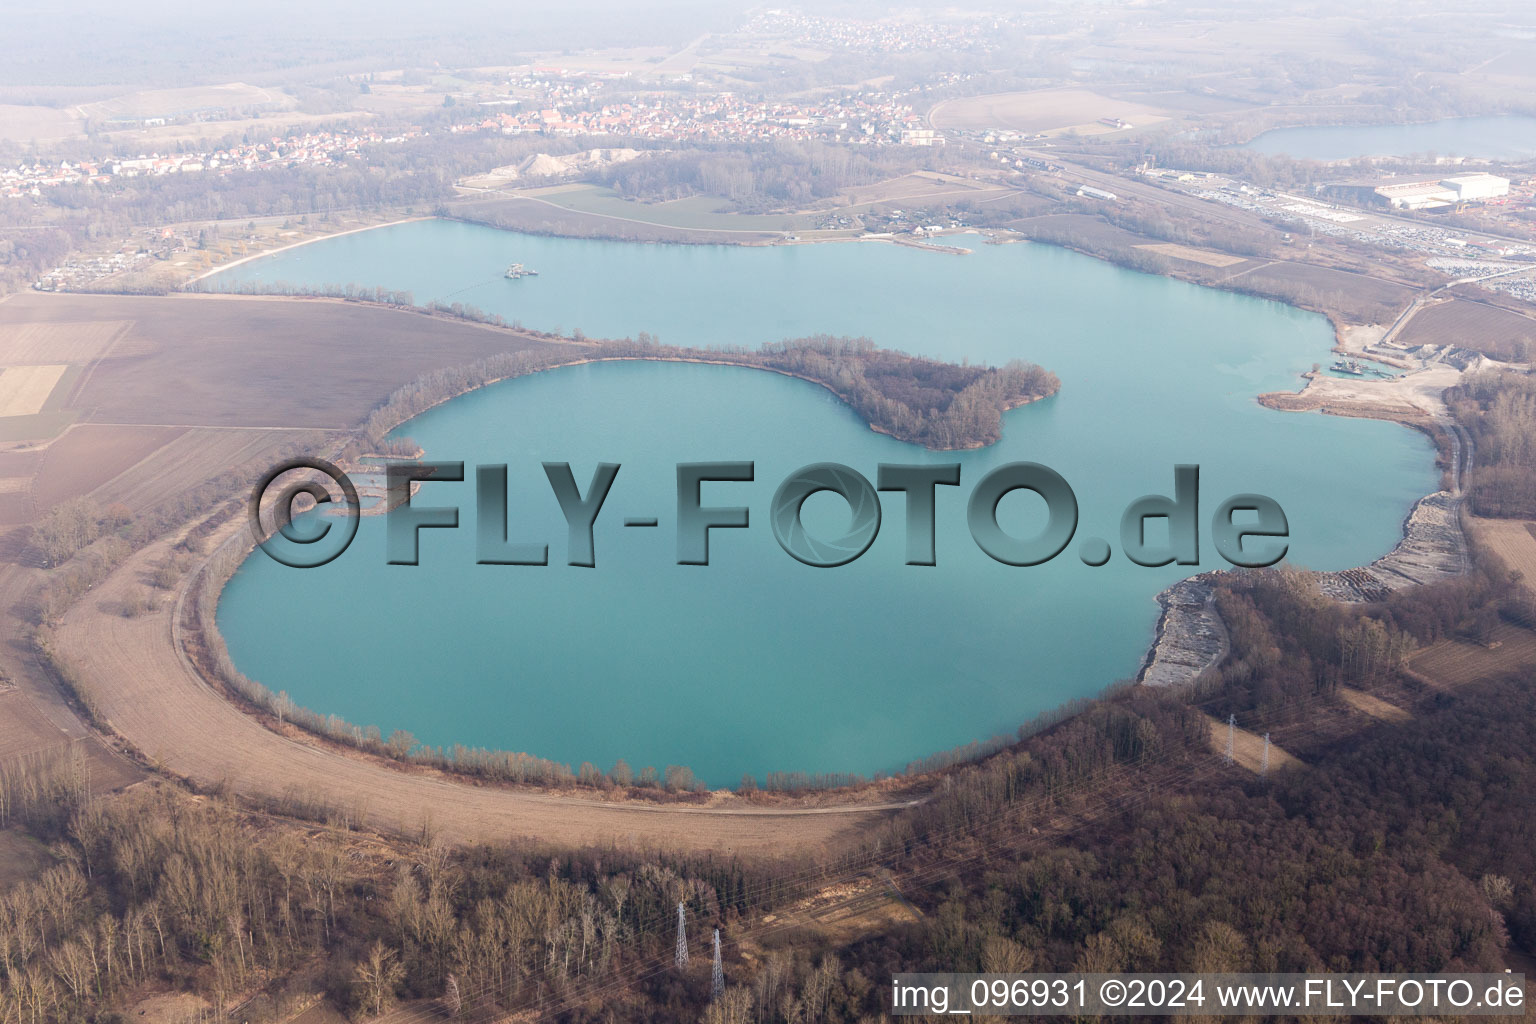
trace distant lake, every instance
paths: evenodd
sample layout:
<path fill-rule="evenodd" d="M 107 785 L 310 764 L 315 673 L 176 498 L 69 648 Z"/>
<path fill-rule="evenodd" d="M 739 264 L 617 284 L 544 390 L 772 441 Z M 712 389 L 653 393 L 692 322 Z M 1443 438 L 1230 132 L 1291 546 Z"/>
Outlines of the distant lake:
<path fill-rule="evenodd" d="M 1364 157 L 1405 157 L 1429 154 L 1495 160 L 1521 160 L 1536 157 L 1536 118 L 1521 116 L 1489 116 L 1454 118 L 1415 124 L 1351 126 L 1322 126 L 1281 128 L 1264 133 L 1240 147 L 1262 153 L 1322 161 L 1341 161 Z"/>
<path fill-rule="evenodd" d="M 446 221 L 424 221 L 334 238 L 238 266 L 213 279 L 372 284 L 475 305 L 540 328 L 580 328 L 593 337 L 653 333 L 674 344 L 754 344 L 816 333 L 867 335 L 881 345 L 961 361 L 1035 360 L 1062 377 L 1061 394 L 1007 414 L 1002 442 L 984 450 L 934 454 L 875 433 L 821 387 L 756 370 L 709 365 L 606 363 L 565 368 L 485 388 L 436 408 L 401 427 L 434 458 L 510 464 L 513 536 L 549 541 L 549 568 L 475 566 L 473 484 L 426 483 L 419 502 L 460 506 L 460 529 L 423 531 L 420 567 L 385 566 L 381 518 L 365 518 L 351 551 L 323 569 L 298 572 L 256 555 L 231 580 L 217 614 L 235 661 L 248 675 L 320 712 L 412 732 L 425 742 L 522 750 L 571 764 L 687 765 L 716 786 L 775 770 L 876 773 L 944 749 L 1010 732 L 1034 715 L 1133 675 L 1156 627 L 1155 593 L 1194 569 L 1142 569 L 1118 554 L 1101 569 L 1078 560 L 1084 537 L 1117 539 L 1120 511 L 1139 495 L 1171 492 L 1175 463 L 1202 466 L 1202 537 L 1220 500 L 1246 490 L 1274 496 L 1290 516 L 1294 562 L 1327 570 L 1366 563 L 1393 548 L 1411 502 L 1437 485 L 1431 448 L 1422 435 L 1392 423 L 1270 411 L 1254 401 L 1260 391 L 1297 388 L 1312 363 L 1331 361 L 1332 329 L 1323 317 L 1278 304 L 1132 272 L 1053 246 L 945 239 L 975 250 L 964 257 L 872 242 L 763 247 L 665 246 L 528 236 Z M 904 566 L 905 511 L 900 495 L 886 495 L 880 537 L 860 560 L 835 570 L 797 564 L 774 542 L 766 511 L 776 486 L 792 469 L 819 460 L 846 463 L 873 480 L 879 463 L 961 462 L 962 486 L 938 488 L 937 568 Z M 1077 540 L 1055 561 L 1028 570 L 1000 565 L 979 552 L 964 526 L 970 488 L 993 466 L 1020 460 L 1043 462 L 1067 477 L 1082 509 Z M 710 567 L 675 565 L 675 462 L 754 459 L 756 482 L 706 484 L 705 504 L 750 506 L 752 528 L 713 532 Z M 568 460 L 583 490 L 598 460 L 623 465 L 596 527 L 596 569 L 567 567 L 564 523 L 538 463 Z M 1024 537 L 1044 521 L 1038 500 L 1022 492 L 1003 500 L 1003 525 Z M 811 527 L 831 533 L 849 514 L 825 494 L 806 503 Z M 660 529 L 624 529 L 625 516 L 658 516 Z M 501 272 L 515 260 L 540 274 L 511 282 Z M 1221 566 L 1207 539 L 1201 569 Z"/>

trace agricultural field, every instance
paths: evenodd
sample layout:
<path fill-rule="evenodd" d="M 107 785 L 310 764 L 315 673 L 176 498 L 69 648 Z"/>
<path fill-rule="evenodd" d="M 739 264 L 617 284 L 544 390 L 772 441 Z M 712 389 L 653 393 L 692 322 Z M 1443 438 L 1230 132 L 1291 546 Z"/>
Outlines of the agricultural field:
<path fill-rule="evenodd" d="M 1411 670 L 1431 685 L 1449 690 L 1531 668 L 1536 665 L 1536 632 L 1503 622 L 1493 630 L 1487 644 L 1460 639 L 1443 641 L 1414 654 L 1408 663 Z"/>
<path fill-rule="evenodd" d="M 97 360 L 81 378 L 68 402 L 72 408 L 90 410 L 87 422 L 142 425 L 316 428 L 351 428 L 393 390 L 429 370 L 468 363 L 494 353 L 541 347 L 548 343 L 514 332 L 444 318 L 337 301 L 186 296 L 152 297 L 28 293 L 0 303 L 0 333 L 8 323 L 73 329 L 100 321 L 133 322 L 107 355 Z"/>
<path fill-rule="evenodd" d="M 6 323 L 0 315 L 0 443 L 51 438 L 66 429 L 75 418 L 70 399 L 82 376 L 116 341 L 128 324 L 112 321 L 52 324 Z"/>
<path fill-rule="evenodd" d="M 149 143 L 215 138 L 257 126 L 269 131 L 294 125 L 358 116 L 353 112 L 323 115 L 302 114 L 295 110 L 297 99 L 282 90 L 237 83 L 157 90 L 140 90 L 112 96 L 108 90 L 89 90 L 97 98 L 70 104 L 62 103 L 63 94 L 51 96 L 49 105 L 0 104 L 0 139 L 26 144 L 52 142 L 83 137 L 88 122 L 112 132 L 116 139 Z M 142 126 L 143 118 L 173 118 L 214 111 L 255 116 L 218 121 L 199 120 L 191 123 Z"/>
<path fill-rule="evenodd" d="M 1473 537 L 1476 541 L 1488 549 L 1512 571 L 1520 574 L 1522 584 L 1536 592 L 1536 523 L 1522 520 L 1475 518 L 1471 519 Z"/>
<path fill-rule="evenodd" d="M 1061 134 L 1098 135 L 1120 130 L 1100 122 L 1100 118 L 1117 118 L 1139 128 L 1167 121 L 1171 115 L 1163 109 L 1140 103 L 1119 100 L 1083 88 L 1061 88 L 1022 92 L 989 94 L 944 101 L 929 113 L 929 121 L 935 128 L 965 130 L 1001 129 L 1040 134 Z"/>
<path fill-rule="evenodd" d="M 81 121 L 70 111 L 47 106 L 15 104 L 0 104 L 0 140 L 25 144 L 34 142 L 45 143 L 74 137 L 80 133 Z"/>
<path fill-rule="evenodd" d="M 1017 190 L 980 182 L 960 176 L 928 171 L 918 171 L 871 185 L 847 187 L 830 208 L 847 212 L 867 209 L 876 205 L 900 202 L 904 203 L 949 202 L 966 198 L 982 201 L 1011 194 Z"/>
<path fill-rule="evenodd" d="M 35 506 L 45 509 L 65 500 L 87 494 L 133 467 L 182 432 L 180 428 L 105 426 L 84 424 L 72 427 L 43 451 L 30 488 Z"/>
<path fill-rule="evenodd" d="M 286 445 L 297 444 L 313 450 L 323 443 L 325 432 L 318 431 L 206 428 L 193 428 L 183 431 L 172 428 L 168 442 L 87 494 L 100 506 L 121 505 L 133 513 L 146 510 L 201 482 L 228 470 L 271 461 L 273 454 Z"/>
<path fill-rule="evenodd" d="M 1224 268 L 1247 262 L 1246 258 L 1191 247 L 1174 243 L 1158 243 L 1156 244 L 1139 244 L 1136 248 L 1179 260 L 1196 263 L 1209 267 Z"/>
<path fill-rule="evenodd" d="M 199 111 L 220 109 L 228 111 L 285 109 L 297 105 L 293 97 L 279 90 L 235 82 L 222 84 L 168 89 L 134 91 L 108 99 L 80 104 L 75 109 L 81 117 L 110 122 L 118 118 L 136 118 L 173 117 Z"/>
<path fill-rule="evenodd" d="M 1358 323 L 1387 323 L 1410 302 L 1413 292 L 1402 285 L 1361 274 L 1301 263 L 1273 262 L 1245 274 L 1241 280 L 1264 293 L 1282 296 L 1288 301 L 1310 307 L 1325 308 L 1346 320 Z"/>
<path fill-rule="evenodd" d="M 35 754 L 55 748 L 66 741 L 66 737 L 40 714 L 23 692 L 15 688 L 10 688 L 0 693 L 0 760 L 6 761 L 18 757 Z"/>
<path fill-rule="evenodd" d="M 127 321 L 98 320 L 79 322 L 31 323 L 19 317 L 8 317 L 0 308 L 0 366 L 57 362 L 80 365 L 87 364 L 103 355 L 117 337 L 131 324 Z"/>
<path fill-rule="evenodd" d="M 190 297 L 158 298 L 28 293 L 0 303 L 0 527 L 21 525 L 68 498 L 89 495 L 101 505 L 121 504 L 133 512 L 144 511 L 231 468 L 242 467 L 292 444 L 318 445 L 327 430 L 351 428 L 397 387 L 432 369 L 468 363 L 490 354 L 548 344 L 513 332 L 435 317 L 340 302 Z"/>
<path fill-rule="evenodd" d="M 41 411 L 60 379 L 69 368 L 67 364 L 45 364 L 0 367 L 0 418 L 35 415 Z"/>
<path fill-rule="evenodd" d="M 1536 320 L 1508 310 L 1463 299 L 1453 299 L 1421 309 L 1404 327 L 1396 340 L 1407 345 L 1452 345 L 1473 349 L 1496 359 L 1519 358 L 1522 343 L 1536 351 Z"/>

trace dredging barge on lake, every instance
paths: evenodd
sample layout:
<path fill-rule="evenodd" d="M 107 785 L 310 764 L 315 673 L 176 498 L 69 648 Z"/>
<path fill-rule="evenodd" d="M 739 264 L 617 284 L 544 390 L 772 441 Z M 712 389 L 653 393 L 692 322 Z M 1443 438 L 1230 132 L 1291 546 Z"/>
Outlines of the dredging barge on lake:
<path fill-rule="evenodd" d="M 1357 360 L 1349 359 L 1341 359 L 1332 364 L 1331 369 L 1336 372 L 1361 377 L 1372 375 L 1383 378 L 1392 378 L 1394 374 L 1372 367 L 1365 366 Z"/>

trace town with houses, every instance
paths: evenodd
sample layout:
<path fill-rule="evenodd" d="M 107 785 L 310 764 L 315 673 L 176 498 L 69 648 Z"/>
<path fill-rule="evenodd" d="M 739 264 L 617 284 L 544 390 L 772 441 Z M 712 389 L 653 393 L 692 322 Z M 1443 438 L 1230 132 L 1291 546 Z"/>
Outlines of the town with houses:
<path fill-rule="evenodd" d="M 152 153 L 99 162 L 34 163 L 0 168 L 0 196 L 15 198 L 42 195 L 42 190 L 62 185 L 104 185 L 118 179 L 181 173 L 226 173 L 305 165 L 320 166 L 348 159 L 362 159 L 365 147 L 399 143 L 425 134 L 423 129 L 413 128 L 387 135 L 374 131 L 314 131 L 208 151 Z"/>
<path fill-rule="evenodd" d="M 544 94 L 538 101 L 494 100 L 481 106 L 519 106 L 437 129 L 453 134 L 496 133 L 505 135 L 610 136 L 671 142 L 752 143 L 817 140 L 850 144 L 934 146 L 944 141 L 900 94 L 867 90 L 810 101 L 753 101 L 728 93 L 678 95 L 667 93 L 605 104 L 592 99 L 602 81 L 595 79 L 573 89 L 570 75 L 551 70 L 526 76 L 514 83 L 522 88 L 539 87 Z M 319 129 L 208 151 L 142 153 L 102 162 L 34 162 L 0 168 L 0 198 L 40 197 L 44 189 L 62 185 L 107 184 L 118 178 L 183 173 L 227 173 L 366 160 L 368 147 L 396 144 L 428 134 L 429 128 L 414 126 L 388 133 L 366 128 Z M 921 88 L 951 84 L 949 76 Z M 545 106 L 556 97 L 568 102 Z"/>
<path fill-rule="evenodd" d="M 592 103 L 585 107 L 550 107 L 501 113 L 451 127 L 450 132 L 498 132 L 511 135 L 522 134 L 617 136 L 639 139 L 712 143 L 752 143 L 817 140 L 843 143 L 929 145 L 943 141 L 899 94 L 862 91 L 814 101 L 751 101 L 727 92 L 700 95 L 666 96 L 605 104 Z"/>
<path fill-rule="evenodd" d="M 369 124 L 370 116 L 260 137 L 248 129 L 243 140 L 207 148 L 170 143 L 149 152 L 124 152 L 96 160 L 32 159 L 0 168 L 0 202 L 39 200 L 58 187 L 123 188 L 134 178 L 176 175 L 222 175 L 385 162 L 382 149 L 429 136 L 512 136 L 629 140 L 638 144 L 718 146 L 808 142 L 880 147 L 940 147 L 949 142 L 985 158 L 1005 182 L 1024 187 L 1031 176 L 1045 175 L 1076 199 L 1109 204 L 1121 201 L 1115 191 L 1063 177 L 1055 134 L 997 127 L 980 130 L 935 128 L 924 115 L 936 93 L 953 93 L 975 74 L 951 71 L 927 73 L 919 79 L 768 98 L 708 86 L 691 71 L 659 72 L 620 66 L 571 66 L 530 64 L 472 83 L 447 85 L 439 115 L 409 114 L 410 126 Z M 1527 220 L 1509 218 L 1508 230 L 1531 241 L 1464 239 L 1451 228 L 1380 213 L 1480 209 L 1493 216 L 1529 208 L 1536 199 L 1536 184 L 1467 169 L 1426 180 L 1387 179 L 1313 186 L 1305 195 L 1259 187 L 1236 176 L 1148 167 L 1141 174 L 1166 188 L 1297 224 L 1302 232 L 1340 237 L 1368 245 L 1453 260 L 1469 256 L 1499 260 L 1536 258 L 1536 239 Z M 774 46 L 802 45 L 833 51 L 893 54 L 986 49 L 1018 24 L 1004 16 L 926 24 L 838 19 L 792 11 L 768 10 L 756 14 L 727 45 L 765 53 Z M 113 254 L 79 254 L 34 282 L 41 289 L 73 288 L 189 246 L 188 240 L 170 236 L 134 240 Z M 159 112 L 140 119 L 140 129 L 219 119 L 231 111 L 206 109 Z M 1137 126 L 1107 104 L 1091 115 L 1090 134 L 1132 132 Z M 544 159 L 533 177 L 574 178 L 582 161 Z M 1497 275 L 1487 285 L 1519 293 L 1532 287 L 1523 275 Z M 939 233 L 942 225 L 909 227 L 897 214 L 891 224 L 919 236 Z M 367 93 L 372 74 L 353 83 Z"/>

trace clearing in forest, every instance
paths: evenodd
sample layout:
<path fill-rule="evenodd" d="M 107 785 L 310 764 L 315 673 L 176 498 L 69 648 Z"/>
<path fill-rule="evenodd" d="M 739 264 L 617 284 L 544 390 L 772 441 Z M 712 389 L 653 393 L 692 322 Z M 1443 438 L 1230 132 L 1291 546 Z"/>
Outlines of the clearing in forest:
<path fill-rule="evenodd" d="M 1265 740 L 1263 736 L 1240 728 L 1229 728 L 1228 722 L 1207 715 L 1210 726 L 1210 738 L 1212 751 L 1225 756 L 1231 734 L 1233 760 L 1240 766 L 1256 774 L 1263 773 Z M 1269 771 L 1300 766 L 1303 762 L 1273 743 L 1269 743 Z"/>

